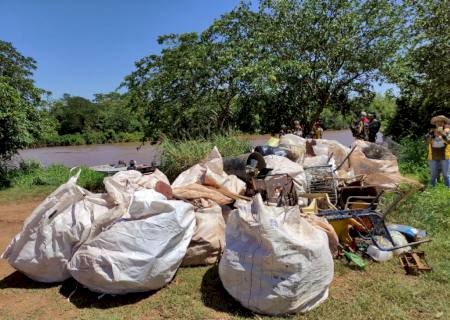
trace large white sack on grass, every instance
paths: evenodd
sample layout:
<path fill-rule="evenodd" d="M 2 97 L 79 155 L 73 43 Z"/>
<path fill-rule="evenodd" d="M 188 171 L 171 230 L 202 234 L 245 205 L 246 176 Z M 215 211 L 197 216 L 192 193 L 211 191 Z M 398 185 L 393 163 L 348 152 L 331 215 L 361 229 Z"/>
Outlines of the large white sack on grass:
<path fill-rule="evenodd" d="M 96 235 L 102 228 L 98 221 L 108 222 L 111 218 L 109 209 L 113 204 L 105 195 L 94 194 L 76 185 L 78 174 L 62 185 L 45 199 L 32 213 L 25 221 L 21 232 L 15 236 L 1 257 L 7 260 L 12 266 L 34 280 L 44 282 L 59 282 L 71 277 L 66 267 L 76 249 L 87 239 Z"/>
<path fill-rule="evenodd" d="M 225 290 L 245 307 L 253 311 L 264 314 L 277 315 L 309 311 L 316 307 L 328 297 L 328 289 L 333 277 L 333 262 L 328 243 L 328 238 L 325 232 L 311 225 L 305 218 L 301 217 L 298 206 L 292 207 L 273 207 L 265 206 L 259 193 L 253 199 L 251 203 L 237 201 L 237 209 L 229 217 L 226 228 L 226 246 L 219 265 L 219 274 Z"/>
<path fill-rule="evenodd" d="M 71 275 L 84 286 L 95 292 L 114 294 L 125 294 L 131 292 L 139 292 L 159 289 L 171 281 L 183 259 L 195 229 L 195 217 L 192 205 L 181 201 L 168 201 L 154 200 L 147 207 L 152 208 L 148 217 L 137 220 L 122 219 L 113 224 L 93 239 L 85 243 L 79 248 L 70 261 L 69 268 Z"/>

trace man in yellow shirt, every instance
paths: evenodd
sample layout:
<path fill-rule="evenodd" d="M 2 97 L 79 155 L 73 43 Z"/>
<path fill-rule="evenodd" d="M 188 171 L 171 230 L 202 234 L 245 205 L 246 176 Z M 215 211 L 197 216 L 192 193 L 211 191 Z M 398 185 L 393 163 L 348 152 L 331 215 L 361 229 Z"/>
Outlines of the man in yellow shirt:
<path fill-rule="evenodd" d="M 450 123 L 450 119 L 444 116 L 441 115 L 431 118 L 431 124 L 436 125 L 435 129 L 431 130 L 427 136 L 428 152 L 428 158 L 431 174 L 431 186 L 434 187 L 437 182 L 440 168 L 444 179 L 444 182 L 447 187 L 450 187 L 449 177 L 450 143 L 450 137 L 449 130 L 445 130 L 445 126 Z"/>

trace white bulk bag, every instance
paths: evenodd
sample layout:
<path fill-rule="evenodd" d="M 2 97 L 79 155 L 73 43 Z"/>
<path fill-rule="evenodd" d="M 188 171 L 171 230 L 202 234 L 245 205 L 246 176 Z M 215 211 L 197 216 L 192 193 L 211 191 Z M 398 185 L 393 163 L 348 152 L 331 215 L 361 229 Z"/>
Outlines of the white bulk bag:
<path fill-rule="evenodd" d="M 95 225 L 96 220 L 106 221 L 109 208 L 112 204 L 105 195 L 93 194 L 75 184 L 80 172 L 75 176 L 70 178 L 68 182 L 62 185 L 45 199 L 32 213 L 25 221 L 22 231 L 16 235 L 2 255 L 12 266 L 34 280 L 44 282 L 60 282 L 70 277 L 67 265 L 77 247 L 99 230 L 99 226 Z"/>
<path fill-rule="evenodd" d="M 227 292 L 245 307 L 262 314 L 277 315 L 300 312 L 306 312 L 316 307 L 328 297 L 328 289 L 333 277 L 333 260 L 329 249 L 327 236 L 325 232 L 311 225 L 305 218 L 301 217 L 298 207 L 273 207 L 265 206 L 259 193 L 251 203 L 237 202 L 237 209 L 229 217 L 226 229 L 226 246 L 219 265 L 219 274 L 222 282 Z"/>
<path fill-rule="evenodd" d="M 139 292 L 159 289 L 169 283 L 174 276 L 186 253 L 187 248 L 195 229 L 195 217 L 192 205 L 181 201 L 171 201 L 155 200 L 147 205 L 149 216 L 138 220 L 122 219 L 113 224 L 93 239 L 85 243 L 79 248 L 70 261 L 69 268 L 71 275 L 84 286 L 95 292 L 114 294 L 125 294 L 131 292 Z"/>

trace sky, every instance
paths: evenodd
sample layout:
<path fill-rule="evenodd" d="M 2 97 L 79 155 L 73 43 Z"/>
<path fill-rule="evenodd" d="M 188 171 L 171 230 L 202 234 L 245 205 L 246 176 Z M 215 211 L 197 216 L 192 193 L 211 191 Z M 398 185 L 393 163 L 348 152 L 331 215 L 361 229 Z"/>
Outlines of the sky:
<path fill-rule="evenodd" d="M 203 31 L 216 19 L 237 5 L 239 0 L 82 0 L 0 0 L 0 39 L 9 42 L 24 55 L 36 59 L 38 68 L 33 76 L 38 87 L 51 91 L 54 99 L 60 98 L 64 93 L 81 96 L 91 99 L 95 93 L 105 93 L 113 91 L 119 86 L 125 76 L 134 71 L 134 63 L 146 55 L 159 53 L 162 47 L 157 44 L 157 37 L 164 34 Z M 386 85 L 380 86 L 375 85 L 376 91 L 383 92 L 391 86 Z"/>

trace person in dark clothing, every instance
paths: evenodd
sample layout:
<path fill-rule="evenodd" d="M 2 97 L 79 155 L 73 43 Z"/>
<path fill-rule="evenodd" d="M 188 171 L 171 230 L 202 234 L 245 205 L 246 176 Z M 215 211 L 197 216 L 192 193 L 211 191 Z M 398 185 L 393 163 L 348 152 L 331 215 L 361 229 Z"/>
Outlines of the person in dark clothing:
<path fill-rule="evenodd" d="M 368 126 L 368 141 L 374 143 L 375 143 L 376 139 L 376 136 L 379 130 L 380 130 L 381 124 L 376 117 L 376 113 L 374 112 L 370 112 L 368 117 L 369 121 Z"/>

